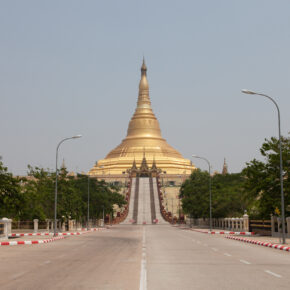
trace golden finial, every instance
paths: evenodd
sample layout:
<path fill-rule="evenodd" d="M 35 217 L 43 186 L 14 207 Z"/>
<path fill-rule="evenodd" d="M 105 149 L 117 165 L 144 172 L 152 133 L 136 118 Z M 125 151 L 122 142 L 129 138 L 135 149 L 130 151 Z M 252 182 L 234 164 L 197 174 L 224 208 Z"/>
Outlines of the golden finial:
<path fill-rule="evenodd" d="M 148 95 L 149 86 L 147 78 L 147 65 L 146 67 L 144 56 L 143 58 L 143 62 L 141 68 L 141 79 L 139 85 L 139 94 L 143 94 Z"/>
<path fill-rule="evenodd" d="M 146 77 L 147 68 L 145 63 L 145 59 L 143 55 L 143 62 L 141 68 L 141 76 L 145 75 Z"/>

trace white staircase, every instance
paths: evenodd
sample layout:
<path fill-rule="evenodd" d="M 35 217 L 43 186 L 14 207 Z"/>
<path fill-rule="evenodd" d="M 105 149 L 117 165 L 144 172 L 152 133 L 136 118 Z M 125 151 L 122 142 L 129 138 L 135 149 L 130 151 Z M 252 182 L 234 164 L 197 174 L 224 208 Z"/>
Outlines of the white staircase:
<path fill-rule="evenodd" d="M 147 177 L 141 177 L 143 178 L 139 178 L 139 194 L 138 209 L 138 213 L 137 224 L 152 224 L 151 213 L 150 195 L 150 191 L 149 178 Z"/>
<path fill-rule="evenodd" d="M 139 225 L 146 224 L 153 224 L 152 217 L 155 216 L 158 221 L 158 224 L 168 224 L 161 215 L 160 208 L 160 204 L 158 194 L 157 179 L 152 177 L 153 189 L 153 194 L 150 194 L 150 177 L 139 177 L 136 183 L 136 178 L 132 178 L 131 192 L 130 196 L 129 207 L 129 211 L 127 217 L 122 224 L 132 224 L 133 222 Z M 154 203 L 151 199 L 150 195 L 153 196 Z M 134 216 L 134 208 L 135 210 L 135 219 Z M 138 200 L 135 199 L 137 195 Z M 139 184 L 138 188 L 135 187 Z"/>

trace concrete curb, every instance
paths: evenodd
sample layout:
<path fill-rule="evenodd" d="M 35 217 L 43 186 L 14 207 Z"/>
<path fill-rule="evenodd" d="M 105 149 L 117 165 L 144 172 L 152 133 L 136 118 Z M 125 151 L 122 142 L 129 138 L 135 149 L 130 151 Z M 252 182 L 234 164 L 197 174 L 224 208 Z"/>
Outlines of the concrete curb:
<path fill-rule="evenodd" d="M 62 236 L 76 235 L 80 235 L 90 233 L 95 231 L 99 231 L 107 229 L 105 228 L 94 228 L 89 230 L 78 232 L 73 232 L 61 233 L 57 233 L 57 235 Z"/>
<path fill-rule="evenodd" d="M 8 237 L 15 237 L 30 236 L 46 236 L 53 235 L 53 233 L 11 233 L 13 234 L 9 234 Z"/>
<path fill-rule="evenodd" d="M 58 240 L 66 238 L 63 236 L 60 237 L 57 237 L 43 240 L 39 240 L 25 241 L 18 241 L 4 242 L 0 242 L 0 246 L 6 246 L 23 245 L 27 245 L 38 244 L 42 244 L 52 242 Z"/>
<path fill-rule="evenodd" d="M 255 240 L 248 239 L 244 238 L 229 236 L 225 236 L 225 238 L 230 239 L 236 240 L 248 243 L 259 245 L 271 248 L 279 249 L 281 250 L 290 252 L 290 247 L 277 244 L 273 244 L 268 242 L 263 242 Z"/>
<path fill-rule="evenodd" d="M 56 234 L 59 236 L 48 239 L 42 240 L 21 241 L 1 242 L 0 241 L 0 246 L 8 246 L 23 245 L 42 244 L 47 243 L 66 238 L 69 236 L 76 235 L 80 235 L 97 231 L 105 230 L 107 228 L 94 228 L 87 231 L 78 232 L 58 233 Z M 10 234 L 9 237 L 13 237 L 32 236 L 40 236 L 53 235 L 53 233 L 13 233 L 15 234 Z"/>
<path fill-rule="evenodd" d="M 52 232 L 48 233 L 14 233 L 9 235 L 8 237 L 14 237 L 31 236 L 47 236 L 55 234 Z M 98 231 L 106 229 L 104 228 L 94 228 L 87 231 L 88 230 L 83 230 L 79 232 L 73 232 L 57 233 L 58 236 L 78 235 L 85 234 L 83 233 L 88 233 L 94 231 Z"/>
<path fill-rule="evenodd" d="M 205 231 L 201 230 L 191 229 L 193 231 L 199 232 L 207 234 L 220 234 L 237 235 L 253 235 L 256 233 L 252 232 L 242 232 L 226 231 Z"/>

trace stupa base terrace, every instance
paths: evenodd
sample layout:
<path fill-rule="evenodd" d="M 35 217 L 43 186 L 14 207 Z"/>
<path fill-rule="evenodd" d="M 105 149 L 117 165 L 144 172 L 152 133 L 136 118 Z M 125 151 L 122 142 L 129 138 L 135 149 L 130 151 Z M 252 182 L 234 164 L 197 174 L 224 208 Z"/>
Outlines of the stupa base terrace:
<path fill-rule="evenodd" d="M 154 161 L 151 168 L 147 164 L 146 158 L 144 157 L 139 168 L 134 161 L 130 169 L 125 173 L 117 175 L 107 175 L 99 176 L 98 178 L 119 188 L 121 193 L 123 194 L 128 203 L 124 208 L 115 208 L 115 223 L 132 224 L 166 224 L 166 221 L 171 223 L 172 222 L 181 221 L 183 217 L 181 207 L 179 196 L 179 191 L 182 184 L 189 175 L 180 175 L 166 174 L 156 167 Z"/>

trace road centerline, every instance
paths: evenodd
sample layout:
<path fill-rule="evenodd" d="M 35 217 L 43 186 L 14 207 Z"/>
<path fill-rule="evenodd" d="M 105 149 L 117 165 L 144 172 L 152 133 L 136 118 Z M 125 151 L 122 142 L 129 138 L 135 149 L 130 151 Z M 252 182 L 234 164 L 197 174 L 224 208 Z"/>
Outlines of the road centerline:
<path fill-rule="evenodd" d="M 231 257 L 232 255 L 228 253 L 224 253 L 225 256 Z"/>
<path fill-rule="evenodd" d="M 251 263 L 245 260 L 242 260 L 241 258 L 240 262 L 248 265 L 251 264 Z"/>
<path fill-rule="evenodd" d="M 142 247 L 142 253 L 141 266 L 140 279 L 140 283 L 139 290 L 147 290 L 147 269 L 146 252 L 146 235 L 145 226 L 143 226 L 143 230 Z"/>

